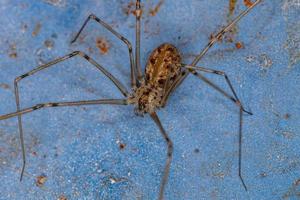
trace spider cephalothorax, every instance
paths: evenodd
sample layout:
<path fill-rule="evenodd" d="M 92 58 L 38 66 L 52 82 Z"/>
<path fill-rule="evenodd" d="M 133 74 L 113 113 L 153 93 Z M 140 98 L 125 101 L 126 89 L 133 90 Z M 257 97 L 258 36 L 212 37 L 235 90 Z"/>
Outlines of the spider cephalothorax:
<path fill-rule="evenodd" d="M 179 76 L 181 72 L 181 57 L 176 47 L 171 44 L 165 43 L 155 49 L 151 54 L 148 60 L 145 70 L 145 78 L 140 84 L 140 86 L 135 89 L 130 97 L 129 96 L 128 102 L 135 105 L 135 111 L 137 115 L 142 115 L 146 113 L 153 113 L 157 109 L 163 106 L 167 99 L 166 95 L 170 87 Z"/>
<path fill-rule="evenodd" d="M 128 101 L 130 104 L 134 104 L 135 108 L 135 113 L 140 116 L 142 116 L 146 113 L 151 113 L 155 111 L 156 109 L 160 107 L 163 95 L 163 92 L 161 88 L 155 88 L 150 85 L 143 82 L 140 87 L 136 88 L 133 92 L 131 96 L 129 97 Z"/>

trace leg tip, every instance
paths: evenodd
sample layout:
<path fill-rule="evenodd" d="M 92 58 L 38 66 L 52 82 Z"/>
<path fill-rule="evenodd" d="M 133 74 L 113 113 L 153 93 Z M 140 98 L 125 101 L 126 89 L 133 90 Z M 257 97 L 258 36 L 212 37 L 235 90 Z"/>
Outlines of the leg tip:
<path fill-rule="evenodd" d="M 248 115 L 252 115 L 254 114 L 250 111 L 248 111 L 243 108 L 242 107 L 242 111 L 248 114 Z"/>
<path fill-rule="evenodd" d="M 74 39 L 70 41 L 70 44 L 72 44 L 77 40 L 75 39 Z"/>

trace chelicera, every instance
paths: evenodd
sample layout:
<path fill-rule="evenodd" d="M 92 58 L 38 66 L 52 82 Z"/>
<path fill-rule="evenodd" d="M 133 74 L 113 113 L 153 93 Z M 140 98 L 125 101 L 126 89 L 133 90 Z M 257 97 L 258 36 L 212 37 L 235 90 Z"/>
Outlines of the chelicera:
<path fill-rule="evenodd" d="M 76 51 L 38 67 L 25 74 L 18 77 L 14 81 L 17 111 L 15 112 L 0 116 L 0 121 L 12 117 L 18 117 L 18 121 L 23 160 L 23 165 L 20 179 L 22 179 L 26 163 L 26 158 L 23 135 L 22 119 L 22 115 L 40 109 L 47 107 L 57 107 L 107 104 L 112 105 L 134 105 L 134 110 L 137 115 L 141 116 L 149 114 L 159 129 L 167 145 L 167 155 L 158 197 L 159 200 L 163 199 L 169 174 L 173 151 L 173 144 L 169 136 L 162 125 L 156 111 L 165 106 L 171 93 L 180 85 L 189 74 L 196 76 L 230 100 L 239 108 L 239 155 L 238 159 L 239 163 L 238 171 L 238 175 L 245 190 L 248 190 L 241 173 L 242 150 L 242 134 L 243 112 L 252 115 L 252 113 L 244 109 L 226 73 L 221 71 L 196 66 L 201 59 L 213 45 L 223 37 L 225 33 L 231 30 L 237 22 L 258 4 L 262 1 L 257 0 L 248 7 L 231 22 L 215 35 L 213 35 L 208 43 L 190 65 L 183 64 L 182 59 L 179 52 L 174 45 L 166 43 L 161 45 L 153 51 L 148 60 L 145 70 L 145 74 L 142 73 L 140 62 L 141 14 L 142 16 L 141 4 L 141 0 L 136 0 L 136 8 L 135 12 L 136 20 L 136 40 L 135 55 L 134 57 L 132 45 L 129 41 L 110 26 L 99 18 L 92 14 L 87 18 L 72 42 L 75 42 L 89 21 L 94 20 L 126 44 L 129 53 L 131 73 L 131 92 L 128 91 L 125 86 L 103 67 L 83 52 Z M 79 56 L 86 60 L 108 77 L 124 96 L 124 99 L 102 99 L 82 101 L 66 102 L 55 102 L 39 104 L 25 109 L 20 108 L 18 85 L 21 80 L 27 77 L 34 75 L 38 72 L 75 56 Z M 227 93 L 211 81 L 202 75 L 202 73 L 209 73 L 223 76 L 232 93 Z"/>

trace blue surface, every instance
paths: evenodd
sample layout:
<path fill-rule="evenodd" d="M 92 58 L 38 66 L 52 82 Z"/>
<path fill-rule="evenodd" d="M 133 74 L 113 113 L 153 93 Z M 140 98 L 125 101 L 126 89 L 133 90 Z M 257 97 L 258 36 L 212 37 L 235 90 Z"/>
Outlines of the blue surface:
<path fill-rule="evenodd" d="M 226 71 L 233 83 L 246 108 L 251 109 L 255 116 L 244 116 L 243 175 L 249 190 L 245 192 L 238 177 L 238 111 L 232 103 L 193 76 L 188 77 L 180 88 L 172 95 L 166 108 L 158 112 L 161 120 L 174 143 L 174 154 L 169 181 L 166 190 L 166 199 L 174 200 L 225 199 L 298 199 L 300 191 L 300 130 L 299 126 L 300 108 L 300 3 L 296 0 L 265 1 L 239 23 L 233 37 L 234 43 L 226 42 L 215 45 L 199 64 L 203 66 Z M 81 107 L 45 109 L 24 116 L 24 131 L 28 162 L 24 179 L 20 184 L 21 155 L 16 118 L 0 122 L 0 199 L 57 199 L 62 195 L 70 199 L 157 199 L 165 158 L 166 146 L 157 128 L 149 117 L 141 118 L 135 116 L 132 107 L 106 106 Z M 91 0 L 87 1 L 71 0 L 49 0 L 37 1 L 1 0 L 0 5 L 0 100 L 0 114 L 16 111 L 13 90 L 14 78 L 46 62 L 75 50 L 82 50 L 98 61 L 129 87 L 129 61 L 126 46 L 94 22 L 83 32 L 83 38 L 73 46 L 69 43 L 88 15 L 93 13 L 110 24 L 134 44 L 135 30 L 135 19 L 133 15 L 127 15 L 129 0 Z M 147 1 L 144 6 L 141 55 L 143 67 L 152 49 L 164 42 L 170 42 L 179 48 L 187 64 L 205 46 L 211 33 L 216 32 L 229 21 L 228 0 L 189 0 L 166 0 L 155 17 L 149 14 L 149 10 L 154 8 L 158 1 Z M 102 75 L 81 58 L 74 58 L 20 82 L 21 104 L 23 108 L 39 103 L 53 101 L 64 101 L 122 97 L 117 89 Z M 101 54 L 96 46 L 96 37 L 105 38 L 110 47 L 106 55 Z M 44 174 L 48 179 L 42 187 L 36 187 L 36 177 Z M 221 77 L 208 76 L 225 88 L 225 82 Z M 234 11 L 235 15 L 245 8 L 241 0 Z M 234 44 L 241 41 L 245 48 L 237 49 Z M 54 47 L 45 47 L 45 40 Z M 119 144 L 126 144 L 122 151 Z"/>

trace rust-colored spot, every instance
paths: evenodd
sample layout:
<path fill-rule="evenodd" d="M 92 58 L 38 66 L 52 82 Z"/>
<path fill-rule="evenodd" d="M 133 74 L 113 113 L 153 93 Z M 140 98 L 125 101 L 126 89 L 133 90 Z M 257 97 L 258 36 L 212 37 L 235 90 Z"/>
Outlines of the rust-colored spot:
<path fill-rule="evenodd" d="M 155 16 L 158 12 L 160 8 L 164 2 L 164 0 L 160 0 L 156 6 L 155 7 L 150 9 L 149 13 L 151 16 Z"/>
<path fill-rule="evenodd" d="M 121 150 L 125 149 L 126 145 L 127 144 L 121 143 L 120 142 L 119 147 Z"/>
<path fill-rule="evenodd" d="M 32 154 L 33 156 L 37 156 L 37 152 L 33 151 Z"/>
<path fill-rule="evenodd" d="M 252 3 L 251 0 L 244 0 L 244 2 L 245 6 L 249 7 L 253 5 L 253 1 Z"/>
<path fill-rule="evenodd" d="M 239 49 L 244 48 L 244 44 L 242 42 L 238 42 L 236 43 L 235 44 L 236 48 Z"/>
<path fill-rule="evenodd" d="M 234 11 L 236 6 L 237 0 L 229 0 L 229 15 L 232 15 Z M 244 5 L 248 7 L 252 6 L 253 4 L 254 3 L 250 0 L 242 0 L 244 1 Z"/>
<path fill-rule="evenodd" d="M 32 36 L 34 36 L 34 37 L 38 35 L 41 29 L 41 26 L 43 26 L 39 23 L 37 23 L 35 27 L 33 33 L 32 31 Z"/>
<path fill-rule="evenodd" d="M 47 177 L 45 175 L 41 175 L 37 177 L 36 180 L 36 186 L 41 187 L 44 185 L 47 180 Z"/>
<path fill-rule="evenodd" d="M 229 0 L 229 15 L 232 15 L 235 9 L 235 8 L 237 1 L 238 0 Z"/>
<path fill-rule="evenodd" d="M 104 55 L 108 53 L 110 46 L 107 40 L 101 37 L 98 37 L 96 40 L 96 44 L 97 48 L 101 51 L 99 52 Z"/>
<path fill-rule="evenodd" d="M 131 14 L 135 14 L 135 3 L 132 1 L 130 1 L 127 5 L 123 7 L 123 11 L 125 14 L 125 15 L 129 16 Z"/>

